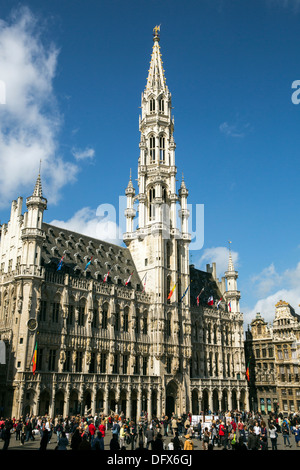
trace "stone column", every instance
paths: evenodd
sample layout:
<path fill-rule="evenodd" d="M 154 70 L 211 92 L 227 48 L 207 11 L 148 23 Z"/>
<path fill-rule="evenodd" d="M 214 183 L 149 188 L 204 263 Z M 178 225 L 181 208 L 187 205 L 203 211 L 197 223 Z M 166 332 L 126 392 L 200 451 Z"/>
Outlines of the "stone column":
<path fill-rule="evenodd" d="M 70 397 L 70 384 L 69 384 L 66 389 L 65 395 L 64 406 L 64 416 L 68 416 L 69 415 Z"/>
<path fill-rule="evenodd" d="M 147 399 L 147 407 L 148 419 L 151 419 L 152 417 L 152 389 L 150 385 L 148 392 Z"/>

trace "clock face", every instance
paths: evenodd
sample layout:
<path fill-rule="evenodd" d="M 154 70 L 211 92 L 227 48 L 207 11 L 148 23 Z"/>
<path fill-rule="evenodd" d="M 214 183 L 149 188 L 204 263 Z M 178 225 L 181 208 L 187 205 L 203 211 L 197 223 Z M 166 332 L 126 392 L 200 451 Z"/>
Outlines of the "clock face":
<path fill-rule="evenodd" d="M 28 328 L 30 331 L 34 331 L 37 327 L 37 322 L 36 320 L 32 318 L 33 319 L 29 319 L 27 323 Z"/>

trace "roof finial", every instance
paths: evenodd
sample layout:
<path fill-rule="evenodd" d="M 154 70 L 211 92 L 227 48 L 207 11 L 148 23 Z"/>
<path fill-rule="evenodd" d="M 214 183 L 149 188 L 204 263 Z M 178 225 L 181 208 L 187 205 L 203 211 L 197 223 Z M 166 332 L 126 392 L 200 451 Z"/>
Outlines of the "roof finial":
<path fill-rule="evenodd" d="M 156 25 L 153 29 L 153 34 L 154 38 L 153 39 L 154 41 L 157 40 L 159 41 L 160 38 L 158 32 L 160 32 L 160 26 L 162 25 Z"/>
<path fill-rule="evenodd" d="M 234 271 L 234 269 L 232 257 L 231 250 L 231 246 L 230 246 L 232 242 L 229 240 L 228 239 L 229 249 L 229 256 L 228 271 Z"/>

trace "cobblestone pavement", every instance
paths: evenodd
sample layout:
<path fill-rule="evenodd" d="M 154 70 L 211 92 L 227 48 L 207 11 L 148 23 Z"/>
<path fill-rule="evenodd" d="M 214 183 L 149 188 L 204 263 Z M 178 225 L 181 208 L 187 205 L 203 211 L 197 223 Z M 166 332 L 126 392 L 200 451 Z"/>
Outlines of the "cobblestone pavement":
<path fill-rule="evenodd" d="M 36 436 L 34 441 L 28 441 L 22 446 L 19 440 L 16 441 L 15 437 L 16 436 L 12 435 L 9 446 L 8 450 L 20 450 L 24 451 L 29 450 L 38 450 L 40 445 L 40 436 L 38 435 Z M 278 450 L 300 450 L 300 447 L 297 447 L 295 441 L 294 436 L 290 434 L 290 439 L 291 447 L 284 446 L 283 438 L 280 433 L 277 442 L 277 446 Z M 53 434 L 50 444 L 49 443 L 46 450 L 54 450 L 57 444 L 56 436 L 57 435 Z M 109 445 L 111 437 L 112 436 L 111 431 L 107 431 L 104 441 L 105 445 L 105 450 L 109 450 Z M 199 441 L 197 438 L 193 438 L 194 446 L 195 450 L 202 450 L 202 441 Z M 169 436 L 163 438 L 164 443 L 166 447 L 173 437 Z M 268 439 L 268 450 L 271 450 L 271 446 L 270 439 Z M 215 446 L 213 450 L 222 450 L 222 447 Z M 127 445 L 126 448 L 127 450 L 131 450 L 131 445 Z M 0 440 L 0 450 L 3 446 Z M 184 443 L 184 439 L 185 440 L 183 436 L 179 438 L 181 438 Z M 71 450 L 70 446 L 68 450 Z"/>

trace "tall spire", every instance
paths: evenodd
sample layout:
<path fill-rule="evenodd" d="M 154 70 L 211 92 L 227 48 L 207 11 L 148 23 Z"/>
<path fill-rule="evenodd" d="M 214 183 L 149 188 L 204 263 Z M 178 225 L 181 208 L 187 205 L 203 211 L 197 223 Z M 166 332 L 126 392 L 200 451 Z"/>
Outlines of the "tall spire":
<path fill-rule="evenodd" d="M 167 91 L 166 80 L 164 73 L 165 71 L 163 68 L 163 62 L 161 57 L 160 46 L 159 47 L 160 35 L 159 37 L 160 26 L 156 26 L 153 30 L 153 40 L 154 42 L 151 57 L 150 66 L 148 72 L 148 76 L 147 80 L 146 89 L 148 91 L 152 90 L 157 92 L 160 91 Z"/>
<path fill-rule="evenodd" d="M 41 174 L 41 161 L 40 159 L 39 170 L 38 176 L 37 178 L 34 189 L 32 196 L 39 197 L 43 197 L 42 191 Z"/>
<path fill-rule="evenodd" d="M 40 173 L 39 173 L 36 181 L 33 193 L 33 196 L 37 197 L 41 197 L 43 196 L 42 191 L 42 185 L 41 180 Z"/>
<path fill-rule="evenodd" d="M 229 246 L 229 254 L 228 271 L 230 272 L 234 272 L 234 270 L 235 272 L 232 258 L 231 249 L 231 243 L 233 242 L 229 241 L 228 240 Z"/>

